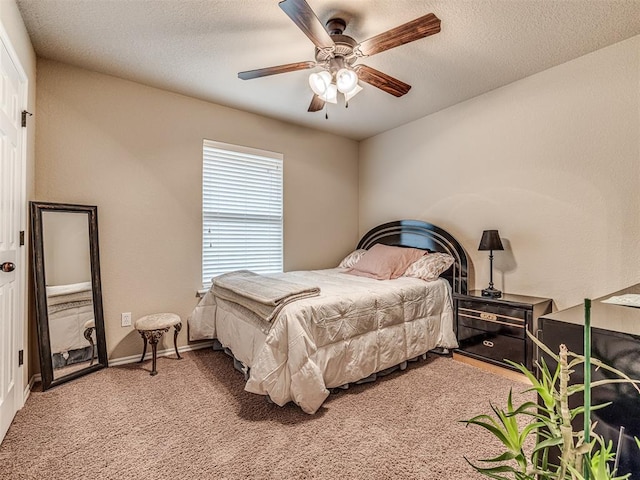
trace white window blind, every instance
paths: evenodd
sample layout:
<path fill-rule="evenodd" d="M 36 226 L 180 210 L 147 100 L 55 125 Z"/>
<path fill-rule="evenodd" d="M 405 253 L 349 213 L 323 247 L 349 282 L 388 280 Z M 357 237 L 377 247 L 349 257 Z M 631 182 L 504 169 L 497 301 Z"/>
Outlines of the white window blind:
<path fill-rule="evenodd" d="M 239 269 L 247 269 L 257 273 L 274 273 L 283 271 L 283 207 L 283 185 L 282 174 L 283 158 L 281 154 L 205 140 L 203 144 L 203 239 L 202 258 L 203 286 L 209 286 L 213 276 Z"/>

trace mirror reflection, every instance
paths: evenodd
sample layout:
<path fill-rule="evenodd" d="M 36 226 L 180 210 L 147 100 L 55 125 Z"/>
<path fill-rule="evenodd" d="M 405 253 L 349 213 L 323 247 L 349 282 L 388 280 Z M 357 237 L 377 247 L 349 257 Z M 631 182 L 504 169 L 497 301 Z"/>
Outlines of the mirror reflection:
<path fill-rule="evenodd" d="M 38 335 L 43 390 L 62 383 L 107 365 L 99 268 L 97 219 L 97 207 L 89 206 L 32 202 L 32 230 Z"/>
<path fill-rule="evenodd" d="M 49 331 L 54 379 L 82 368 L 92 363 L 95 357 L 95 324 L 92 294 L 88 214 L 80 212 L 54 212 L 48 211 L 42 213 L 42 219 L 46 292 Z"/>

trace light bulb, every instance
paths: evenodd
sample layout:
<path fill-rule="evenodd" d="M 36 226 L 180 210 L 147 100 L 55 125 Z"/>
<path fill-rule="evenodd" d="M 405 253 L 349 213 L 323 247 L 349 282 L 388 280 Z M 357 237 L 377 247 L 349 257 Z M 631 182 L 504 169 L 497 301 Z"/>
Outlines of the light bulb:
<path fill-rule="evenodd" d="M 340 92 L 345 93 L 349 92 L 354 89 L 358 82 L 358 77 L 356 73 L 352 70 L 344 68 L 337 71 L 336 80 L 337 88 Z"/>
<path fill-rule="evenodd" d="M 331 74 L 327 71 L 322 71 L 318 73 L 312 73 L 309 77 L 309 84 L 312 90 L 316 95 L 320 96 L 326 93 L 327 88 L 331 83 Z"/>

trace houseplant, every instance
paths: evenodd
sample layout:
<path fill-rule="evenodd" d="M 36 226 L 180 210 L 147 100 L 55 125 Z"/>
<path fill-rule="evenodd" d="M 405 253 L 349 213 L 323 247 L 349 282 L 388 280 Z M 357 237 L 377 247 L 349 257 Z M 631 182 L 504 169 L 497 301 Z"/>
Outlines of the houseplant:
<path fill-rule="evenodd" d="M 526 376 L 533 386 L 526 391 L 536 391 L 539 403 L 528 401 L 516 407 L 513 406 L 512 391 L 508 395 L 506 410 L 490 405 L 494 415 L 479 415 L 462 422 L 468 425 L 476 425 L 490 432 L 506 447 L 503 453 L 494 458 L 479 460 L 486 466 L 479 466 L 465 458 L 476 471 L 491 478 L 503 480 L 626 480 L 630 475 L 616 476 L 614 465 L 615 457 L 611 442 L 606 443 L 603 438 L 594 432 L 595 423 L 590 421 L 589 411 L 604 407 L 608 404 L 590 407 L 590 390 L 606 383 L 631 383 L 640 394 L 639 382 L 595 359 L 590 359 L 590 348 L 585 348 L 585 356 L 574 354 L 561 344 L 559 354 L 554 353 L 534 336 L 529 335 L 533 342 L 558 364 L 555 370 L 551 371 L 542 357 L 537 364 L 540 373 L 539 378 L 524 366 L 509 362 Z M 590 364 L 614 373 L 618 378 L 590 382 Z M 585 364 L 585 383 L 570 384 L 570 377 L 575 368 Z M 568 398 L 579 392 L 585 392 L 585 404 L 570 410 Z M 585 429 L 575 432 L 571 421 L 581 413 L 585 418 Z M 590 342 L 589 329 L 585 329 L 585 346 Z M 640 441 L 636 440 L 640 449 Z"/>

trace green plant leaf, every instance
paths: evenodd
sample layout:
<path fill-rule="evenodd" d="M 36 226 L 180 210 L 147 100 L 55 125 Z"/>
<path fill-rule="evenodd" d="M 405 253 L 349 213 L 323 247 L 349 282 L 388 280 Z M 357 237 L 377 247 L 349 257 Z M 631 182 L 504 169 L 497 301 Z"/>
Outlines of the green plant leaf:
<path fill-rule="evenodd" d="M 515 458 L 519 455 L 513 452 L 505 452 L 497 457 L 486 459 L 481 459 L 478 461 L 490 463 L 501 462 L 502 462 L 515 459 Z"/>
<path fill-rule="evenodd" d="M 498 474 L 506 473 L 510 473 L 514 474 L 515 478 L 519 480 L 535 480 L 535 478 L 522 473 L 516 470 L 512 467 L 508 465 L 504 465 L 492 467 L 483 468 L 475 465 L 471 462 L 465 457 L 464 457 L 467 462 L 470 466 L 474 468 L 477 472 L 494 479 L 501 480 L 511 480 L 509 476 L 500 475 Z"/>
<path fill-rule="evenodd" d="M 472 419 L 462 422 L 467 424 L 467 425 L 471 424 L 479 426 L 487 430 L 500 440 L 503 444 L 508 446 L 510 443 L 507 437 L 506 433 L 497 426 L 492 418 L 485 415 L 481 415 Z M 482 421 L 477 418 L 485 417 L 490 419 L 492 423 Z"/>
<path fill-rule="evenodd" d="M 543 351 L 557 362 L 559 363 L 559 356 L 550 350 L 544 343 L 540 341 L 537 337 L 527 330 L 527 332 L 526 332 L 528 336 L 532 341 L 534 343 Z"/>
<path fill-rule="evenodd" d="M 536 444 L 533 450 L 533 453 L 537 452 L 543 449 L 548 449 L 552 447 L 560 445 L 563 443 L 563 439 L 560 437 L 553 437 Z"/>
<path fill-rule="evenodd" d="M 576 415 L 581 414 L 583 414 L 585 409 L 584 405 L 581 405 L 571 410 L 571 418 L 573 419 Z M 612 404 L 612 402 L 607 402 L 605 403 L 591 406 L 590 409 L 592 411 L 598 410 L 606 407 Z"/>
<path fill-rule="evenodd" d="M 591 358 L 590 360 L 591 364 L 596 366 L 600 369 L 607 370 L 620 378 L 616 379 L 608 379 L 590 383 L 592 387 L 612 383 L 631 383 L 638 393 L 640 393 L 640 387 L 638 387 L 640 380 L 635 380 L 631 378 L 623 372 L 608 365 L 596 358 Z M 576 358 L 570 362 L 570 366 L 578 365 L 585 362 L 585 357 L 569 351 L 569 355 Z"/>

